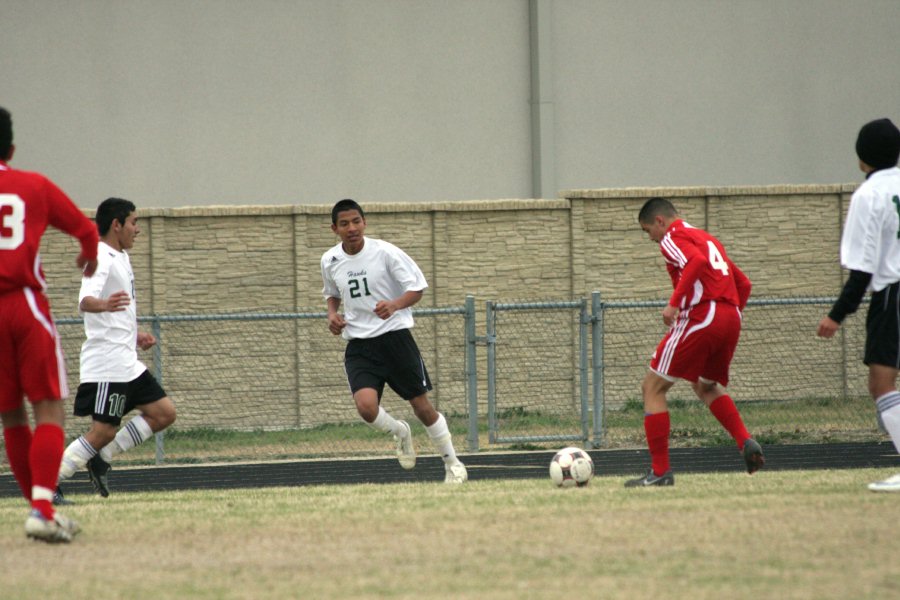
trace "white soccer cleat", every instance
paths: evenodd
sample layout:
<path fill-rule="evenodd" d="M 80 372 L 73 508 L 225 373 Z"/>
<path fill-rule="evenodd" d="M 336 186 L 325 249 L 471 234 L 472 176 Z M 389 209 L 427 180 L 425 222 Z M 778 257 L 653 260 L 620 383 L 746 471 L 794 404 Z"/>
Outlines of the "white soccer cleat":
<path fill-rule="evenodd" d="M 877 492 L 900 492 L 900 474 L 896 474 L 882 481 L 871 483 L 867 486 L 869 490 Z"/>
<path fill-rule="evenodd" d="M 416 463 L 416 455 L 410 426 L 406 421 L 398 420 L 406 432 L 398 436 L 394 436 L 397 443 L 397 456 L 401 467 L 406 470 L 410 470 L 414 468 Z"/>
<path fill-rule="evenodd" d="M 78 524 L 74 521 L 58 513 L 57 512 L 52 520 L 45 519 L 38 510 L 32 510 L 25 523 L 25 527 L 26 537 L 49 543 L 69 543 L 81 530 Z"/>
<path fill-rule="evenodd" d="M 445 466 L 446 472 L 444 483 L 448 484 L 461 484 L 467 481 L 467 469 L 460 461 L 454 464 Z"/>

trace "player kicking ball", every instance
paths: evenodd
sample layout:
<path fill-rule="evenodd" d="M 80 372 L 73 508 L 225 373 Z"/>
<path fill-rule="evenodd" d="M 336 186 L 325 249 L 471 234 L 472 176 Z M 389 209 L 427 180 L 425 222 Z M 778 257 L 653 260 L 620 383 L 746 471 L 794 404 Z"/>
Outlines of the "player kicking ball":
<path fill-rule="evenodd" d="M 345 370 L 358 413 L 367 424 L 380 431 L 392 434 L 397 442 L 397 454 L 401 467 L 408 470 L 415 467 L 416 454 L 409 424 L 388 414 L 380 404 L 385 383 L 409 403 L 445 462 L 445 484 L 461 484 L 467 480 L 467 470 L 457 457 L 445 417 L 435 409 L 426 396 L 432 385 L 418 348 L 410 331 L 414 324 L 411 307 L 421 299 L 427 283 L 421 270 L 406 253 L 386 241 L 365 237 L 366 220 L 362 208 L 354 200 L 344 199 L 335 204 L 331 212 L 332 230 L 342 241 L 323 254 L 321 261 L 323 292 L 328 308 L 328 327 L 332 334 L 341 336 L 348 341 L 345 352 Z M 343 304 L 343 315 L 338 311 Z"/>
<path fill-rule="evenodd" d="M 744 273 L 729 259 L 722 244 L 706 231 L 692 227 L 681 219 L 672 203 L 662 198 L 650 198 L 639 211 L 638 222 L 651 239 L 659 244 L 674 290 L 662 312 L 663 323 L 670 328 L 652 356 L 649 370 L 642 383 L 645 431 L 652 463 L 646 475 L 627 481 L 625 487 L 666 486 L 674 485 L 674 476 L 670 470 L 669 449 L 670 422 L 666 394 L 678 379 L 689 380 L 695 393 L 733 438 L 742 454 L 749 474 L 761 469 L 765 461 L 761 447 L 749 434 L 733 401 L 726 391 L 730 365 L 741 331 L 742 312 L 750 295 L 751 283 Z"/>

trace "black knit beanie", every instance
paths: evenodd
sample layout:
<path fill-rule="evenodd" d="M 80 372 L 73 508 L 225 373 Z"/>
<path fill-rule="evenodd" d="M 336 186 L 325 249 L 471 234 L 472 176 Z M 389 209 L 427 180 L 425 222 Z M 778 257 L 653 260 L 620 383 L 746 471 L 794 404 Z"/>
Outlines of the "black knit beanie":
<path fill-rule="evenodd" d="M 861 161 L 876 169 L 883 169 L 897 166 L 900 155 L 900 131 L 887 117 L 866 123 L 860 130 L 856 144 L 856 153 Z"/>

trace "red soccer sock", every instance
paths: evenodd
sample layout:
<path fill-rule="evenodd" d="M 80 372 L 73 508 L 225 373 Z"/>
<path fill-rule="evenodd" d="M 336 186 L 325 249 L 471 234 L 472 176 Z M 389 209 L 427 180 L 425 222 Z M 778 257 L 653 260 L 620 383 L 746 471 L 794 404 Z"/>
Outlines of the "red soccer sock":
<path fill-rule="evenodd" d="M 648 448 L 651 456 L 653 473 L 658 476 L 665 474 L 670 469 L 669 452 L 670 417 L 668 412 L 664 412 L 653 414 L 645 414 L 644 419 L 644 426 L 648 444 Z"/>
<path fill-rule="evenodd" d="M 709 409 L 716 418 L 735 440 L 739 449 L 743 449 L 744 442 L 751 437 L 745 426 L 739 413 L 732 399 L 729 395 L 725 394 L 716 399 L 709 405 Z"/>
<path fill-rule="evenodd" d="M 4 437 L 7 456 L 9 460 L 11 470 L 25 498 L 31 500 L 32 477 L 29 462 L 29 454 L 32 441 L 32 433 L 29 425 L 22 425 L 4 429 Z"/>
<path fill-rule="evenodd" d="M 31 469 L 32 481 L 32 507 L 40 511 L 45 518 L 52 519 L 54 515 L 54 510 L 52 504 L 52 496 L 57 485 L 58 475 L 64 449 L 64 431 L 59 425 L 44 423 L 35 428 L 29 460 Z"/>

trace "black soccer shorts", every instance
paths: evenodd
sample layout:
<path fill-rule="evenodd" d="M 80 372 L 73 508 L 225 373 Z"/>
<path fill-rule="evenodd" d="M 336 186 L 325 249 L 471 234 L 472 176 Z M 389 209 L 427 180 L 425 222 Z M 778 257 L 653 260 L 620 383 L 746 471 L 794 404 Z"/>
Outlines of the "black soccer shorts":
<path fill-rule="evenodd" d="M 140 376 L 130 382 L 93 382 L 81 383 L 78 388 L 74 403 L 74 416 L 92 416 L 93 420 L 118 426 L 121 422 L 123 416 L 138 406 L 148 404 L 164 398 L 167 394 L 149 371 L 145 370 Z"/>
<path fill-rule="evenodd" d="M 865 365 L 876 364 L 900 369 L 900 282 L 895 282 L 882 290 L 872 295 L 866 321 L 866 339 L 864 361 Z"/>
<path fill-rule="evenodd" d="M 376 390 L 380 401 L 386 383 L 401 397 L 409 401 L 432 390 L 432 384 L 415 341 L 408 328 L 395 331 L 391 331 L 374 338 L 349 340 L 345 352 L 345 368 L 352 394 L 363 388 L 372 388 Z"/>

